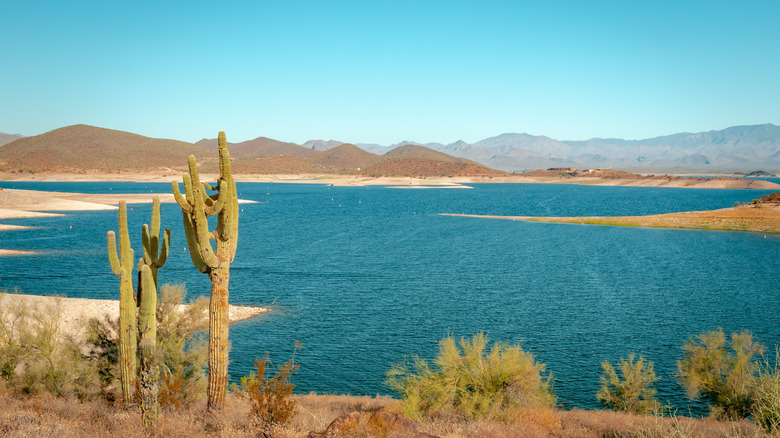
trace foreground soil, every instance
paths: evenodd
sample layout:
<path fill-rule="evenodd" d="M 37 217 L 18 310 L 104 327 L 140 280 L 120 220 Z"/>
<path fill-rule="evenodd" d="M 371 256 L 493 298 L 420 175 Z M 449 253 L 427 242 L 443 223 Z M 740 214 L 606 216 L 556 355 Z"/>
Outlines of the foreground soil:
<path fill-rule="evenodd" d="M 335 437 L 417 437 L 428 436 L 452 438 L 480 437 L 501 438 L 527 437 L 586 438 L 616 437 L 765 437 L 762 431 L 749 421 L 733 422 L 720 422 L 710 419 L 668 418 L 601 411 L 565 410 L 538 408 L 519 410 L 503 421 L 466 421 L 455 419 L 440 419 L 422 422 L 394 421 L 399 402 L 387 397 L 359 397 L 309 394 L 295 396 L 297 403 L 295 416 L 284 426 L 266 427 L 253 418 L 249 401 L 232 394 L 227 397 L 224 410 L 217 413 L 206 413 L 205 401 L 189 407 L 161 408 L 158 427 L 152 431 L 143 430 L 139 407 L 114 406 L 104 401 L 81 402 L 54 398 L 50 396 L 14 396 L 0 390 L 0 436 L 11 438 L 44 437 L 78 438 L 89 437 L 238 437 L 273 437 L 300 438 L 324 436 Z M 342 420 L 339 430 L 327 427 L 340 416 Z M 390 413 L 386 415 L 376 415 L 377 411 Z"/>
<path fill-rule="evenodd" d="M 717 210 L 674 213 L 643 216 L 589 217 L 544 217 L 447 214 L 453 216 L 459 216 L 557 223 L 623 226 L 661 228 L 694 229 L 726 231 L 743 231 L 770 234 L 780 234 L 780 205 L 773 204 L 759 206 L 745 205 Z"/>

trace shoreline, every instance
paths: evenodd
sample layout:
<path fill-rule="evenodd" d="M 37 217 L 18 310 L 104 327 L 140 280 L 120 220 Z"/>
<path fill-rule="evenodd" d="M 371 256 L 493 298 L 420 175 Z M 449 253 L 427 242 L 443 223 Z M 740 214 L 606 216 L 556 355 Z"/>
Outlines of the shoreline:
<path fill-rule="evenodd" d="M 249 174 L 235 174 L 236 182 L 253 182 L 303 184 L 326 184 L 336 186 L 402 186 L 406 187 L 421 186 L 430 187 L 451 186 L 464 186 L 468 184 L 485 183 L 540 184 L 570 184 L 607 186 L 652 187 L 743 189 L 780 190 L 780 184 L 757 179 L 749 179 L 729 176 L 695 177 L 660 176 L 637 178 L 612 178 L 581 176 L 571 177 L 512 175 L 435 177 L 375 177 L 356 175 L 324 174 L 275 174 L 271 175 Z M 150 182 L 169 183 L 173 181 L 180 182 L 181 172 L 177 171 L 160 172 L 67 174 L 63 173 L 42 173 L 30 174 L 0 173 L 0 183 L 4 181 L 47 182 Z M 202 173 L 203 181 L 216 179 L 217 174 Z"/>
<path fill-rule="evenodd" d="M 749 205 L 713 210 L 672 213 L 641 216 L 560 217 L 507 216 L 446 213 L 439 213 L 446 216 L 510 220 L 532 222 L 571 224 L 580 225 L 624 226 L 647 228 L 682 229 L 719 231 L 737 231 L 770 234 L 780 234 L 780 205 L 775 204 L 758 207 Z"/>
<path fill-rule="evenodd" d="M 0 307 L 4 308 L 18 304 L 43 310 L 59 307 L 62 314 L 61 327 L 66 333 L 77 334 L 87 327 L 87 321 L 93 318 L 101 318 L 107 315 L 112 319 L 119 318 L 119 300 L 94 299 L 36 295 L 7 292 L 1 292 L 0 297 Z M 271 308 L 247 306 L 229 305 L 229 320 L 231 324 L 241 321 L 252 319 L 262 314 L 272 312 Z"/>

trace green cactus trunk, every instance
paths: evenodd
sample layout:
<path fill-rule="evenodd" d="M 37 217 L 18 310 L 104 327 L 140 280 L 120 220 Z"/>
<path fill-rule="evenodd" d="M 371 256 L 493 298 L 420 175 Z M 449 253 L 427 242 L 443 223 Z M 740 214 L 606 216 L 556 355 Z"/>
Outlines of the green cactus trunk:
<path fill-rule="evenodd" d="M 225 389 L 227 385 L 228 375 L 227 375 L 229 351 L 229 293 L 228 289 L 229 279 L 229 269 L 213 269 L 209 275 L 212 285 L 209 309 L 210 316 L 209 323 L 209 355 L 208 404 L 209 408 L 221 409 L 224 401 Z"/>
<path fill-rule="evenodd" d="M 136 373 L 136 304 L 132 278 L 134 259 L 133 251 L 130 244 L 127 222 L 126 201 L 120 201 L 119 208 L 119 255 L 117 252 L 115 234 L 113 230 L 107 233 L 109 259 L 113 273 L 120 277 L 120 285 L 119 349 L 120 377 L 124 404 L 132 404 Z"/>
<path fill-rule="evenodd" d="M 238 201 L 235 181 L 231 175 L 230 160 L 224 132 L 219 132 L 219 161 L 220 175 L 215 187 L 200 182 L 195 156 L 189 156 L 189 174 L 182 175 L 186 196 L 181 195 L 178 184 L 174 182 L 172 188 L 175 197 L 182 210 L 184 226 L 190 254 L 194 265 L 200 272 L 208 274 L 212 284 L 210 304 L 209 347 L 208 410 L 220 410 L 223 405 L 227 383 L 228 353 L 229 269 L 235 255 L 238 235 Z M 218 216 L 216 229 L 209 232 L 207 216 Z M 216 190 L 217 194 L 209 195 L 206 190 Z M 211 245 L 211 240 L 215 240 L 215 248 Z"/>
<path fill-rule="evenodd" d="M 160 200 L 159 196 L 154 196 L 152 204 L 152 210 L 151 227 L 144 223 L 142 229 L 142 241 L 144 256 L 144 263 L 150 268 L 155 289 L 158 289 L 158 269 L 162 267 L 166 262 L 169 250 L 171 230 L 167 227 L 164 232 L 162 242 L 160 242 Z M 138 300 L 139 306 L 142 298 L 139 292 Z"/>
<path fill-rule="evenodd" d="M 150 266 L 144 264 L 139 266 L 141 281 L 139 285 L 139 294 L 142 298 L 140 302 L 138 323 L 140 340 L 140 380 L 142 422 L 144 427 L 156 427 L 157 423 L 158 403 L 158 388 L 159 370 L 156 359 L 156 316 L 157 294 L 152 273 Z"/>

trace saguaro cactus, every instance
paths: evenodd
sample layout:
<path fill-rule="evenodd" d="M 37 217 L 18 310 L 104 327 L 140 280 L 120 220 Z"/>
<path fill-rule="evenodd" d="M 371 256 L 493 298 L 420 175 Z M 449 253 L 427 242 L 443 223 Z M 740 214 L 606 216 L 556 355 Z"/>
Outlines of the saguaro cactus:
<path fill-rule="evenodd" d="M 144 223 L 142 230 L 142 241 L 144 256 L 144 264 L 149 266 L 154 284 L 156 290 L 158 287 L 158 269 L 164 265 L 167 259 L 169 249 L 171 232 L 169 228 L 165 228 L 163 236 L 162 245 L 160 248 L 160 199 L 158 195 L 153 198 L 151 227 Z M 138 300 L 140 306 L 141 298 L 139 295 Z"/>
<path fill-rule="evenodd" d="M 152 268 L 141 259 L 139 263 L 139 307 L 138 324 L 140 340 L 140 379 L 142 422 L 145 427 L 155 427 L 157 423 L 158 399 L 158 388 L 159 370 L 156 359 L 156 313 L 157 297 Z"/>
<path fill-rule="evenodd" d="M 184 226 L 190 254 L 194 265 L 200 272 L 208 274 L 212 285 L 209 310 L 209 350 L 208 409 L 219 410 L 223 405 L 227 382 L 228 354 L 228 303 L 229 267 L 235 256 L 238 234 L 238 202 L 235 182 L 231 173 L 229 156 L 224 132 L 220 132 L 218 137 L 220 174 L 215 187 L 201 183 L 194 155 L 189 157 L 189 174 L 182 175 L 186 196 L 182 195 L 176 182 L 172 183 L 173 193 L 182 210 Z M 215 231 L 209 231 L 207 217 L 216 215 L 218 219 Z M 210 196 L 207 190 L 217 192 Z M 212 248 L 211 240 L 216 242 Z"/>
<path fill-rule="evenodd" d="M 126 201 L 119 201 L 119 254 L 117 254 L 115 232 L 109 230 L 107 234 L 109 259 L 113 273 L 120 278 L 119 358 L 120 368 L 120 378 L 122 386 L 123 400 L 125 404 L 130 404 L 132 400 L 132 394 L 136 372 L 136 302 L 133 288 L 132 275 L 134 260 L 133 249 L 131 248 L 127 224 Z"/>

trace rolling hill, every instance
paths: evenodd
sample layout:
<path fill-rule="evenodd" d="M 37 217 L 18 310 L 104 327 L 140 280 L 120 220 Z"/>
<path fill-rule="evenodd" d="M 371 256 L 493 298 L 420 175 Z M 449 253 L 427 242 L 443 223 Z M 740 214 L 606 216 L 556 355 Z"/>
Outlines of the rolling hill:
<path fill-rule="evenodd" d="M 0 148 L 0 169 L 12 172 L 109 173 L 126 171 L 153 172 L 170 168 L 184 171 L 189 154 L 197 156 L 202 172 L 217 172 L 216 157 L 217 142 L 213 139 L 204 139 L 194 144 L 173 140 L 157 139 L 126 132 L 85 125 L 72 125 L 35 136 L 20 138 Z M 233 169 L 238 174 L 340 174 L 386 176 L 442 176 L 491 175 L 501 173 L 473 162 L 420 146 L 407 145 L 396 148 L 383 156 L 367 152 L 352 144 L 334 142 L 326 150 L 318 150 L 262 137 L 239 143 L 228 143 Z"/>
<path fill-rule="evenodd" d="M 500 175 L 505 173 L 462 158 L 458 158 L 423 146 L 411 145 L 397 147 L 387 153 L 361 173 L 368 176 L 410 176 L 414 177 L 437 176 L 481 176 Z"/>
<path fill-rule="evenodd" d="M 287 143 L 264 137 L 259 137 L 252 140 L 238 143 L 227 142 L 227 146 L 232 158 L 264 158 L 280 156 L 305 157 L 310 156 L 316 152 L 311 149 L 292 143 Z M 208 149 L 216 151 L 218 146 L 217 139 L 204 139 L 197 142 L 196 145 L 202 146 Z"/>
<path fill-rule="evenodd" d="M 199 146 L 175 140 L 150 138 L 127 132 L 107 129 L 86 125 L 74 125 L 61 128 L 36 136 L 24 137 L 0 147 L 0 168 L 13 171 L 20 170 L 39 172 L 109 172 L 151 170 L 166 168 L 186 168 L 187 157 L 192 154 L 199 158 L 216 157 L 215 153 Z"/>

